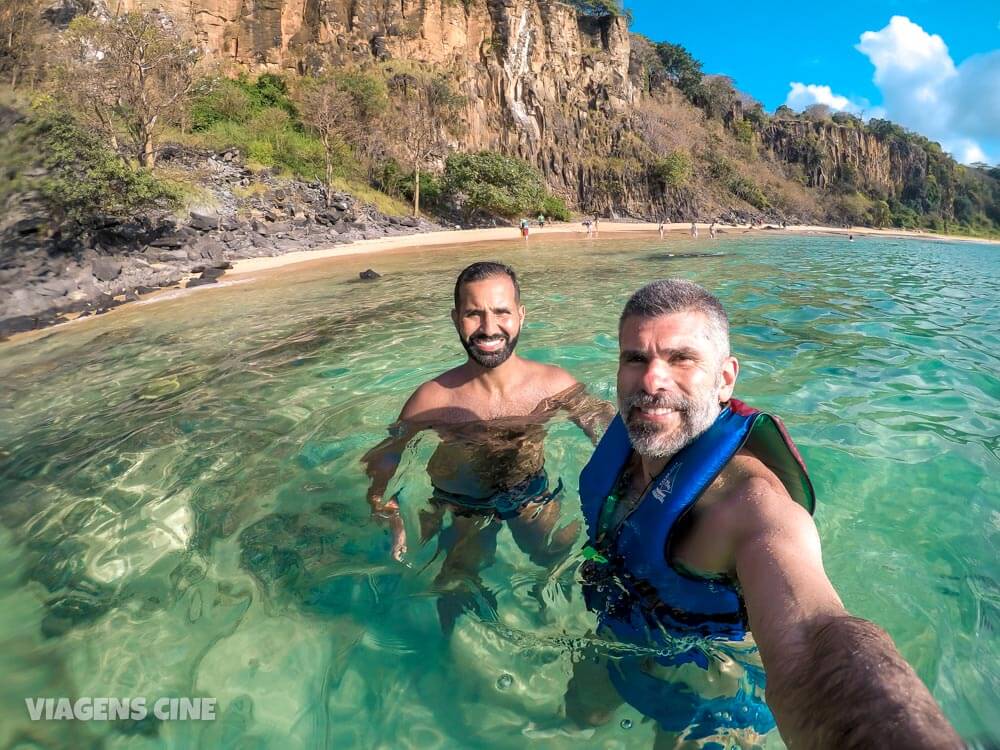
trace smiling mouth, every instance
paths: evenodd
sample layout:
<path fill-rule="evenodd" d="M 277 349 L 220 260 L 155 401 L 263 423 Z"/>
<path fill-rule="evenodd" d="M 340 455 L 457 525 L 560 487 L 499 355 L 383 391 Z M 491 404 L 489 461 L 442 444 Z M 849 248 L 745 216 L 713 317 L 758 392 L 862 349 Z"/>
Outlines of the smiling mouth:
<path fill-rule="evenodd" d="M 506 342 L 503 338 L 498 339 L 479 339 L 473 340 L 473 344 L 479 349 L 486 352 L 495 352 L 500 350 L 505 346 Z"/>
<path fill-rule="evenodd" d="M 633 412 L 641 419 L 645 421 L 656 422 L 660 422 L 667 421 L 673 414 L 677 413 L 677 409 L 660 407 L 637 407 L 633 407 Z"/>

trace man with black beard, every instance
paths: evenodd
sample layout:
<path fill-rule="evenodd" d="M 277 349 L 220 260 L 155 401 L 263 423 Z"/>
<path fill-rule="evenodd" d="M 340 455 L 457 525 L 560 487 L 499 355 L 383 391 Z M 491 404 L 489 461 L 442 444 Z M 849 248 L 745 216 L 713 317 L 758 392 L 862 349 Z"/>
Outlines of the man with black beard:
<path fill-rule="evenodd" d="M 567 693 L 566 714 L 580 728 L 603 723 L 623 700 L 657 722 L 656 748 L 757 747 L 775 723 L 790 748 L 960 748 L 961 742 L 912 668 L 903 659 L 884 630 L 847 612 L 824 571 L 813 513 L 815 495 L 803 461 L 780 421 L 732 398 L 740 366 L 729 350 L 728 319 L 719 299 L 689 281 L 672 279 L 643 286 L 627 303 L 619 320 L 618 416 L 612 421 L 580 478 L 582 507 L 589 531 L 582 573 L 586 603 L 597 615 L 600 634 L 641 648 L 602 663 L 593 659 L 578 661 Z"/>
<path fill-rule="evenodd" d="M 393 537 L 392 555 L 400 561 L 406 552 L 406 532 L 396 495 L 386 499 L 385 493 L 407 443 L 421 430 L 433 429 L 441 439 L 427 467 L 434 490 L 428 508 L 420 513 L 422 543 L 440 531 L 439 545 L 446 553 L 435 587 L 442 593 L 438 605 L 443 630 L 450 631 L 458 614 L 469 608 L 492 609 L 492 595 L 480 585 L 479 572 L 493 560 L 500 523 L 506 521 L 518 546 L 537 564 L 550 568 L 563 559 L 577 536 L 578 524 L 559 529 L 561 480 L 553 486 L 544 469 L 543 439 L 546 422 L 562 409 L 596 442 L 597 434 L 607 424 L 613 411 L 610 405 L 586 395 L 583 386 L 561 368 L 524 359 L 514 353 L 525 317 L 516 273 L 508 266 L 493 262 L 478 262 L 463 270 L 455 283 L 452 319 L 468 358 L 465 363 L 421 385 L 407 401 L 388 438 L 363 458 L 371 482 L 367 497 L 376 521 L 390 525 Z M 451 524 L 441 532 L 446 513 L 451 515 Z"/>

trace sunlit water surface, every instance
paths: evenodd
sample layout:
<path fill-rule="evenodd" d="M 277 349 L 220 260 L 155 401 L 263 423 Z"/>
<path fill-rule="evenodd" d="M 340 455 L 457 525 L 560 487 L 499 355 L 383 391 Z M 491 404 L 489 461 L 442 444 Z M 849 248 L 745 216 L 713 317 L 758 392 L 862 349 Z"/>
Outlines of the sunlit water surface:
<path fill-rule="evenodd" d="M 614 399 L 617 315 L 630 292 L 649 279 L 678 275 L 701 283 L 718 293 L 732 316 L 734 349 L 743 364 L 736 395 L 784 418 L 810 467 L 819 497 L 817 516 L 828 571 L 849 609 L 886 627 L 965 738 L 1000 741 L 1000 561 L 1000 452 L 1000 266 L 995 246 L 920 241 L 755 235 L 710 240 L 534 239 L 328 262 L 245 284 L 129 308 L 0 349 L 0 747 L 257 747 L 570 748 L 582 741 L 559 731 L 566 682 L 594 623 L 574 582 L 575 564 L 550 582 L 502 530 L 496 563 L 483 574 L 497 601 L 496 621 L 466 614 L 450 639 L 442 637 L 430 583 L 440 566 L 433 544 L 410 544 L 409 568 L 389 561 L 386 533 L 369 522 L 360 456 L 381 438 L 414 387 L 464 358 L 448 317 L 454 277 L 470 261 L 494 257 L 512 263 L 521 275 L 528 318 L 518 352 L 565 368 L 603 398 Z M 29 722 L 24 700 L 27 696 L 203 696 L 218 699 L 215 722 Z M 590 445 L 573 424 L 559 420 L 549 425 L 545 465 L 570 488 L 562 523 L 578 521 L 577 477 Z M 430 436 L 413 445 L 393 484 L 405 488 L 403 511 L 412 535 L 431 488 L 423 468 L 436 443 Z M 593 747 L 650 747 L 654 728 L 626 704 L 589 739 Z M 367 265 L 385 274 L 376 284 L 355 281 Z"/>

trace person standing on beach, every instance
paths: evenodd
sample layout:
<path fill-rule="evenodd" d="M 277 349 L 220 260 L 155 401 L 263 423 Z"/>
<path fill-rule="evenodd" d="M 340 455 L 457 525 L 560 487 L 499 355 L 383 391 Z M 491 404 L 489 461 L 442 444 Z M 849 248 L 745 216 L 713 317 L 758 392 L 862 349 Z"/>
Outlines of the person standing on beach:
<path fill-rule="evenodd" d="M 631 296 L 619 318 L 618 412 L 580 477 L 580 493 L 589 536 L 581 569 L 587 606 L 598 614 L 598 634 L 652 650 L 599 665 L 583 659 L 576 666 L 566 697 L 566 715 L 580 727 L 602 723 L 623 699 L 657 722 L 657 747 L 754 747 L 775 724 L 789 747 L 828 750 L 891 748 L 958 750 L 963 744 L 924 685 L 881 628 L 848 613 L 826 575 L 812 514 L 816 498 L 803 461 L 780 421 L 733 398 L 740 362 L 729 353 L 728 318 L 719 300 L 692 281 L 671 279 L 650 283 Z"/>
<path fill-rule="evenodd" d="M 595 237 L 598 236 L 599 226 L 599 218 L 595 213 L 593 221 L 593 233 Z"/>
<path fill-rule="evenodd" d="M 697 226 L 695 221 L 692 221 L 690 230 L 690 234 L 691 238 L 696 239 L 698 238 L 698 231 Z"/>
<path fill-rule="evenodd" d="M 664 222 L 661 218 L 661 220 L 658 227 L 659 237 L 661 240 L 664 239 Z"/>
<path fill-rule="evenodd" d="M 452 320 L 467 356 L 466 362 L 422 384 L 407 400 L 387 439 L 362 457 L 371 482 L 366 496 L 375 521 L 388 524 L 392 533 L 392 557 L 401 561 L 407 550 L 407 537 L 399 506 L 400 491 L 387 498 L 387 488 L 400 463 L 405 446 L 421 431 L 433 430 L 441 440 L 426 467 L 434 490 L 427 509 L 420 512 L 421 542 L 439 533 L 439 548 L 446 553 L 434 586 L 439 590 L 438 609 L 443 631 L 450 632 L 458 616 L 469 608 L 489 612 L 496 605 L 478 577 L 481 570 L 492 562 L 501 525 L 506 522 L 518 546 L 537 564 L 550 569 L 565 558 L 578 533 L 578 523 L 559 529 L 561 480 L 553 485 L 545 470 L 543 444 L 546 422 L 563 411 L 594 441 L 612 417 L 613 406 L 587 394 L 583 386 L 562 368 L 521 358 L 515 352 L 525 317 L 517 275 L 509 266 L 494 262 L 477 262 L 462 270 L 455 284 Z M 451 519 L 450 525 L 441 532 L 446 513 Z"/>
<path fill-rule="evenodd" d="M 710 239 L 716 239 L 717 237 L 716 221 L 714 219 L 710 225 L 709 232 L 710 230 Z"/>
<path fill-rule="evenodd" d="M 527 219 L 522 219 L 520 225 L 521 234 L 524 239 L 527 240 L 529 236 L 529 223 Z"/>

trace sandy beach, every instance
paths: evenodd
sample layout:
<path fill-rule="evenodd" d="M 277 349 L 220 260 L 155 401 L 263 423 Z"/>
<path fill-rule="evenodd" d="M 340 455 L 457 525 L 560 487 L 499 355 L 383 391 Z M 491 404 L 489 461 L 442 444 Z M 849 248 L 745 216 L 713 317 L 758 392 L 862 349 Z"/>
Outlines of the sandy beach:
<path fill-rule="evenodd" d="M 100 318 L 134 307 L 265 279 L 282 269 L 307 264 L 319 265 L 334 259 L 408 251 L 439 246 L 504 241 L 521 241 L 519 227 L 513 226 L 480 229 L 448 230 L 359 241 L 318 250 L 296 251 L 277 256 L 236 260 L 218 284 L 186 288 L 165 288 L 141 296 L 138 300 L 122 304 L 104 313 Z M 814 225 L 777 226 L 767 225 L 755 227 L 716 224 L 720 237 L 778 234 L 800 234 L 851 235 L 859 239 L 869 236 L 895 237 L 957 242 L 976 242 L 1000 245 L 1000 240 L 982 239 L 894 229 L 842 228 Z M 652 222 L 622 222 L 600 221 L 598 240 L 634 234 L 657 235 L 659 224 Z M 579 221 L 550 224 L 543 228 L 531 226 L 529 239 L 539 237 L 575 236 L 586 242 L 586 230 Z M 2 343 L 11 343 L 34 338 L 65 326 L 83 323 L 98 318 L 94 315 L 68 316 L 65 321 L 48 327 L 15 334 Z M 691 223 L 671 223 L 664 225 L 665 236 L 675 239 L 689 238 Z M 708 223 L 698 223 L 698 243 L 710 243 Z"/>
<path fill-rule="evenodd" d="M 255 274 L 295 264 L 349 256 L 373 254 L 400 249 L 469 243 L 520 239 L 518 227 L 499 227 L 483 229 L 451 230 L 360 241 L 319 250 L 293 252 L 278 256 L 235 260 L 233 269 L 225 275 L 227 280 L 248 274 Z M 856 237 L 879 236 L 1000 244 L 1000 240 L 991 240 L 895 229 L 839 228 L 816 225 L 798 225 L 782 228 L 773 225 L 751 228 L 744 225 L 737 226 L 716 224 L 721 235 L 773 233 L 836 234 L 852 234 Z M 659 224 L 651 222 L 621 222 L 601 221 L 599 225 L 599 238 L 628 233 L 657 234 Z M 554 223 L 542 228 L 532 226 L 528 237 L 564 235 L 577 235 L 585 239 L 586 231 L 579 222 Z M 664 224 L 664 230 L 672 237 L 687 237 L 690 231 L 690 223 Z M 708 240 L 709 223 L 698 223 L 699 240 Z"/>

